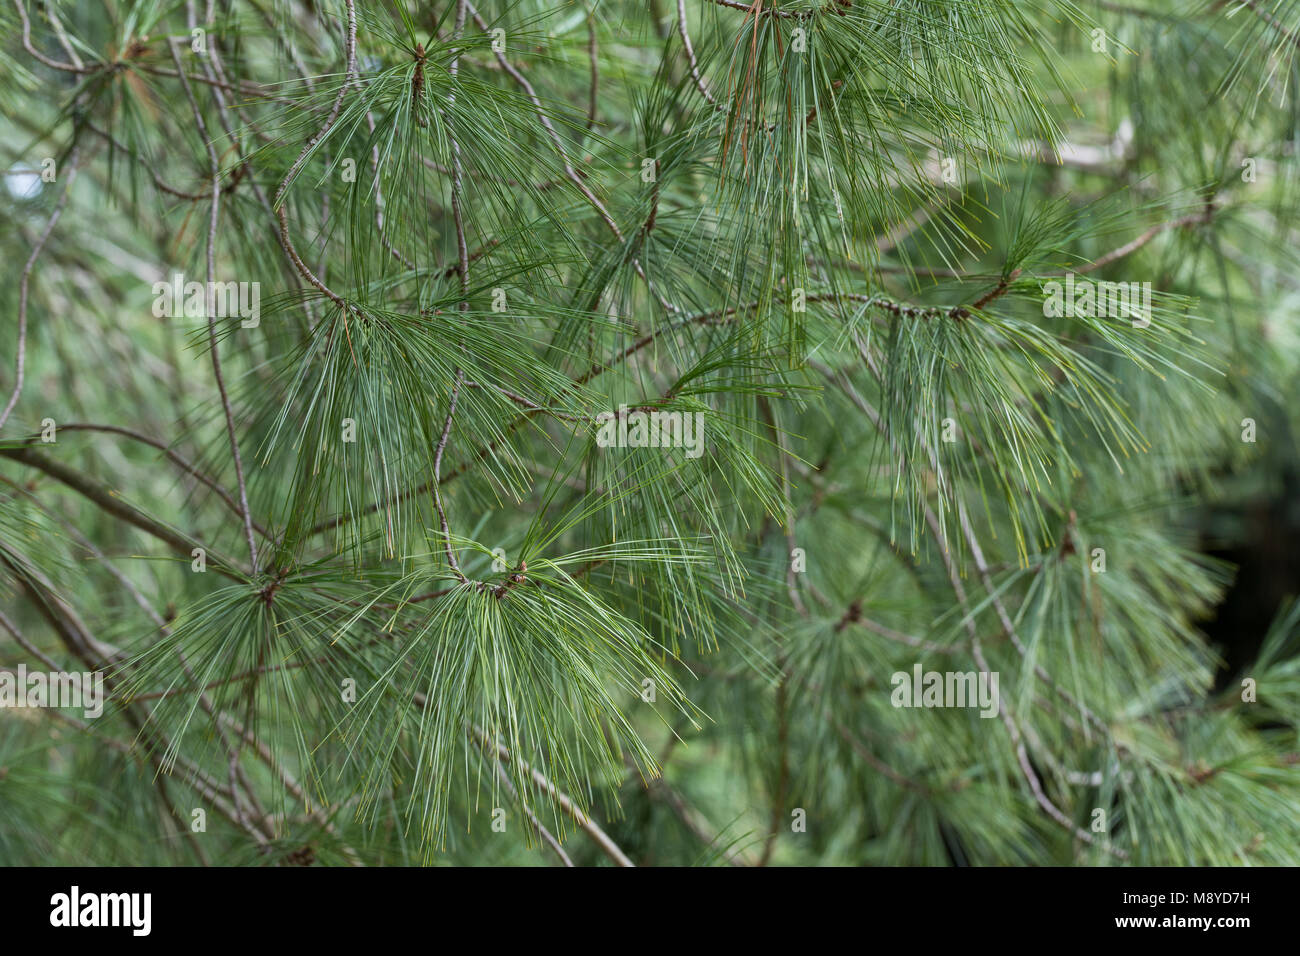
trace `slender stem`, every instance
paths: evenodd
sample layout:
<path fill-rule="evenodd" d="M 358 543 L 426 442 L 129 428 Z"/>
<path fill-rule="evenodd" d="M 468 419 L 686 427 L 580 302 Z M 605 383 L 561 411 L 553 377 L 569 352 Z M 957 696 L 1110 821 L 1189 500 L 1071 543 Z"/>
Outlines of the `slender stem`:
<path fill-rule="evenodd" d="M 455 83 L 459 70 L 459 49 L 450 61 L 449 70 L 453 85 L 448 95 L 448 105 L 444 115 L 449 134 L 453 159 L 453 175 L 451 201 L 457 242 L 459 283 L 462 299 L 457 306 L 463 316 L 468 309 L 469 268 L 470 262 L 462 208 L 463 174 L 460 148 L 450 111 L 455 102 Z M 443 430 L 435 452 L 432 488 L 446 555 L 450 568 L 463 583 L 467 579 L 461 570 L 452 540 L 440 486 L 441 465 L 450 434 L 464 377 L 463 370 L 457 368 Z M 458 42 L 463 34 L 468 8 L 468 0 L 458 0 L 454 37 Z"/>
<path fill-rule="evenodd" d="M 195 478 L 214 492 L 227 508 L 237 516 L 243 517 L 240 506 L 218 482 L 192 464 L 165 442 L 151 437 L 131 428 L 100 423 L 75 422 L 58 425 L 59 432 L 79 431 L 98 432 L 120 435 L 162 451 L 166 457 L 187 474 Z M 254 529 L 266 539 L 272 538 L 270 532 L 258 523 L 254 522 Z M 28 439 L 28 444 L 35 444 L 39 439 L 39 435 Z"/>
<path fill-rule="evenodd" d="M 211 201 L 206 252 L 206 304 L 211 362 L 222 406 L 235 472 L 241 511 L 253 576 L 258 572 L 258 555 L 241 454 L 231 406 L 222 368 L 216 329 L 215 304 L 215 289 L 216 277 L 215 252 L 219 219 L 221 188 L 221 174 L 219 158 L 209 136 L 202 112 L 187 79 L 182 75 L 181 83 L 192 110 L 197 130 L 208 151 L 212 178 Z M 174 43 L 168 42 L 168 49 L 179 72 L 183 72 Z"/>
<path fill-rule="evenodd" d="M 532 809 L 518 793 L 500 761 L 494 761 L 494 767 L 499 781 L 513 799 L 517 801 L 529 821 L 531 826 L 540 838 L 556 855 L 564 866 L 570 868 L 574 867 L 573 861 L 564 850 L 561 844 L 541 822 Z"/>
<path fill-rule="evenodd" d="M 541 772 L 531 767 L 521 758 L 513 757 L 507 747 L 500 743 L 491 741 L 484 730 L 472 724 L 468 732 L 481 746 L 494 750 L 499 760 L 508 766 L 513 763 L 530 776 L 537 789 L 554 801 L 560 809 L 571 817 L 577 824 L 616 865 L 623 867 L 635 867 L 634 863 L 590 816 L 582 812 L 567 794 L 560 790 Z"/>
<path fill-rule="evenodd" d="M 456 553 L 451 543 L 451 536 L 440 489 L 440 474 L 442 459 L 449 437 L 455 413 L 461 385 L 463 381 L 463 373 L 458 370 L 451 394 L 448 411 L 441 436 L 436 449 L 434 464 L 434 475 L 432 484 L 435 506 L 438 513 L 446 557 L 451 568 L 458 578 L 463 582 L 467 580 L 460 568 Z"/>
<path fill-rule="evenodd" d="M 38 239 L 22 270 L 19 285 L 18 338 L 16 349 L 14 386 L 5 406 L 0 412 L 0 429 L 4 426 L 17 402 L 23 388 L 25 375 L 25 356 L 28 322 L 29 285 L 32 269 L 53 232 L 65 208 L 69 198 L 72 184 L 76 177 L 79 149 L 74 148 L 69 158 L 69 172 L 64 184 L 64 189 L 52 212 L 44 230 Z"/>
<path fill-rule="evenodd" d="M 62 63 L 46 56 L 35 49 L 31 42 L 31 25 L 26 8 L 22 0 L 13 0 L 21 21 L 23 47 L 31 56 L 46 66 L 60 71 L 81 74 L 97 73 L 101 70 L 101 66 L 88 67 Z"/>
<path fill-rule="evenodd" d="M 356 41 L 357 26 L 354 0 L 345 0 L 348 25 L 346 44 L 346 75 L 324 124 L 312 135 L 304 145 L 299 155 L 282 180 L 274 196 L 273 203 L 280 226 L 280 241 L 295 267 L 310 284 L 341 308 L 346 329 L 349 306 L 344 299 L 324 284 L 305 263 L 293 243 L 290 235 L 287 214 L 282 201 L 290 183 L 302 168 L 314 148 L 336 123 L 348 91 L 357 78 Z"/>
<path fill-rule="evenodd" d="M 84 475 L 80 470 L 70 468 L 28 447 L 0 447 L 0 456 L 34 467 L 72 489 L 94 503 L 107 513 L 132 525 L 170 546 L 179 553 L 188 557 L 195 547 L 204 547 L 213 566 L 218 572 L 235 580 L 244 581 L 251 577 L 251 572 L 203 545 L 199 540 L 172 528 L 125 501 L 117 491 Z"/>

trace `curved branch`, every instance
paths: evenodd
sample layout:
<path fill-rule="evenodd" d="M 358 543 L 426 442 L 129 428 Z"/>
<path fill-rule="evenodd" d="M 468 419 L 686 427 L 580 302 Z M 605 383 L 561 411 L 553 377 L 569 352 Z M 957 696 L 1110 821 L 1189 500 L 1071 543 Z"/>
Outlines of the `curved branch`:
<path fill-rule="evenodd" d="M 74 148 L 69 159 L 70 171 L 64 185 L 64 190 L 56 204 L 45 229 L 38 239 L 21 273 L 19 291 L 18 339 L 16 349 L 16 360 L 15 383 L 6 405 L 0 412 L 0 429 L 4 426 L 17 402 L 23 388 L 25 375 L 25 353 L 28 324 L 28 309 L 30 276 L 36 261 L 45 247 L 66 206 L 77 170 L 78 149 Z"/>

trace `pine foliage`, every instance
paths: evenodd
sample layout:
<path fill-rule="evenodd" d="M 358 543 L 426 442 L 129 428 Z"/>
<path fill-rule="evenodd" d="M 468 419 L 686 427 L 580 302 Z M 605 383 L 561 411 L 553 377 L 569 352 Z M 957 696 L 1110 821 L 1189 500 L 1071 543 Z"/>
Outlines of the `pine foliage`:
<path fill-rule="evenodd" d="M 96 720 L 65 709 L 0 709 L 0 859 L 10 863 L 203 864 L 1293 864 L 1300 862 L 1300 605 L 1284 606 L 1253 662 L 1231 673 L 1202 629 L 1232 578 L 1198 509 L 1271 491 L 1296 467 L 1290 387 L 1297 370 L 1296 91 L 1300 6 L 1290 0 L 1220 3 L 963 0 L 452 0 L 430 3 L 7 0 L 0 13 L 5 179 L 0 240 L 14 277 L 0 293 L 4 407 L 0 423 L 0 666 L 103 673 L 109 703 Z M 1000 676 L 1000 712 L 896 706 L 890 676 L 917 668 Z M 1142 313 L 1046 307 L 1065 282 L 1148 284 Z M 701 444 L 604 442 L 654 415 L 697 426 Z M 195 305 L 159 316 L 153 303 L 176 275 L 205 285 Z M 218 312 L 213 283 L 255 283 L 257 314 Z"/>

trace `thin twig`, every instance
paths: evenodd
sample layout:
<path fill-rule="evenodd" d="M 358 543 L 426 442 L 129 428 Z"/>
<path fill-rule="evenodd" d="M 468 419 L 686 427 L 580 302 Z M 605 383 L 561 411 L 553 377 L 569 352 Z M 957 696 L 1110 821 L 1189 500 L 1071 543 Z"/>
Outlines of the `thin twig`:
<path fill-rule="evenodd" d="M 25 374 L 25 354 L 28 324 L 28 308 L 30 276 L 35 263 L 48 241 L 66 206 L 77 170 L 78 149 L 74 148 L 69 158 L 70 170 L 64 184 L 64 189 L 52 212 L 45 229 L 38 239 L 21 273 L 19 287 L 18 339 L 16 349 L 16 366 L 14 386 L 5 407 L 0 413 L 0 429 L 4 426 L 18 400 L 23 387 Z"/>
<path fill-rule="evenodd" d="M 324 284 L 305 263 L 292 242 L 286 210 L 282 201 L 290 183 L 299 172 L 314 148 L 334 125 L 340 114 L 347 92 L 357 78 L 356 47 L 357 26 L 354 0 L 345 0 L 348 25 L 346 44 L 346 73 L 330 112 L 322 126 L 309 138 L 277 189 L 272 203 L 279 221 L 281 242 L 297 270 L 310 284 L 341 308 L 346 329 L 349 307 L 345 300 Z"/>
<path fill-rule="evenodd" d="M 242 512 L 238 504 L 218 482 L 196 467 L 166 443 L 130 428 L 99 423 L 73 422 L 58 425 L 59 432 L 78 431 L 100 432 L 120 435 L 162 451 L 166 457 L 187 474 L 193 477 L 212 490 L 225 505 L 237 516 L 242 517 Z M 254 529 L 268 540 L 272 537 L 269 531 L 255 521 Z M 33 436 L 28 439 L 28 445 L 39 442 L 39 436 Z"/>
<path fill-rule="evenodd" d="M 463 369 L 457 368 L 444 426 L 435 454 L 432 485 L 435 507 L 438 513 L 445 552 L 450 568 L 462 582 L 468 581 L 461 570 L 452 540 L 440 487 L 441 465 L 450 434 L 464 377 Z M 451 195 L 451 203 L 457 240 L 459 281 L 461 297 L 458 308 L 462 315 L 468 310 L 469 266 L 469 254 L 462 208 L 463 172 L 461 163 L 459 143 L 455 133 L 449 132 L 452 151 L 454 172 Z M 459 72 L 458 50 L 449 64 L 449 72 L 453 85 L 448 94 L 448 107 L 443 115 L 450 132 L 452 123 L 450 111 L 455 101 L 455 82 Z M 463 34 L 468 8 L 468 0 L 459 0 L 453 36 L 458 42 Z"/>
<path fill-rule="evenodd" d="M 208 151 L 212 178 L 211 201 L 206 253 L 206 303 L 211 361 L 225 419 L 226 429 L 234 466 L 242 516 L 253 576 L 258 573 L 258 555 L 241 454 L 234 422 L 234 417 L 222 369 L 215 317 L 215 286 L 216 280 L 215 251 L 219 218 L 221 187 L 221 171 L 218 156 L 209 136 L 202 112 L 187 79 L 182 76 L 181 83 L 192 110 L 198 132 Z M 168 41 L 168 49 L 179 72 L 183 73 L 180 60 L 174 44 Z"/>
<path fill-rule="evenodd" d="M 99 72 L 104 67 L 100 66 L 88 67 L 62 63 L 46 56 L 35 49 L 31 42 L 31 26 L 27 11 L 22 0 L 13 0 L 21 20 L 23 48 L 32 56 L 46 66 L 57 70 L 79 74 L 86 74 Z"/>
<path fill-rule="evenodd" d="M 236 562 L 206 547 L 197 539 L 169 527 L 143 511 L 125 502 L 117 491 L 84 475 L 82 471 L 68 467 L 41 454 L 30 447 L 0 447 L 0 455 L 38 469 L 87 498 L 107 513 L 128 523 L 167 544 L 188 558 L 195 547 L 205 547 L 207 556 L 215 570 L 235 580 L 247 580 L 252 574 Z"/>
<path fill-rule="evenodd" d="M 468 732 L 482 746 L 492 748 L 500 760 L 507 765 L 515 764 L 523 771 L 529 774 L 535 786 L 552 800 L 574 820 L 577 824 L 616 865 L 623 867 L 635 867 L 631 860 L 592 818 L 580 810 L 567 794 L 560 790 L 541 772 L 531 767 L 521 758 L 513 757 L 507 747 L 500 743 L 491 741 L 484 730 L 472 724 Z"/>
<path fill-rule="evenodd" d="M 518 793 L 500 761 L 495 759 L 493 763 L 498 779 L 513 799 L 517 801 L 532 827 L 539 837 L 556 855 L 564 867 L 573 868 L 574 864 L 559 842 L 542 823 L 527 803 Z"/>

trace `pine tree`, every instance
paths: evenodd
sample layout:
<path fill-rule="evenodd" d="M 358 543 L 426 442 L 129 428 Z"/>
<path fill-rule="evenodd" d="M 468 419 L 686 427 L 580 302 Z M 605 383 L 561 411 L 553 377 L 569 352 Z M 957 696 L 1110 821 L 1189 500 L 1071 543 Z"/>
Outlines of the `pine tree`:
<path fill-rule="evenodd" d="M 0 295 L 0 340 L 15 344 L 0 382 L 0 666 L 74 676 L 84 706 L 100 680 L 103 715 L 88 706 L 23 708 L 13 679 L 0 719 L 0 857 L 9 863 L 1219 864 L 1300 862 L 1300 605 L 1284 606 L 1253 659 L 1232 670 L 1202 629 L 1233 576 L 1209 544 L 1241 533 L 1205 522 L 1204 510 L 1277 489 L 1295 470 L 1296 70 L 1300 9 L 1290 0 L 1233 3 L 959 0 L 453 0 L 431 3 L 8 0 L 0 12 L 5 177 L 0 238 L 13 278 Z"/>

